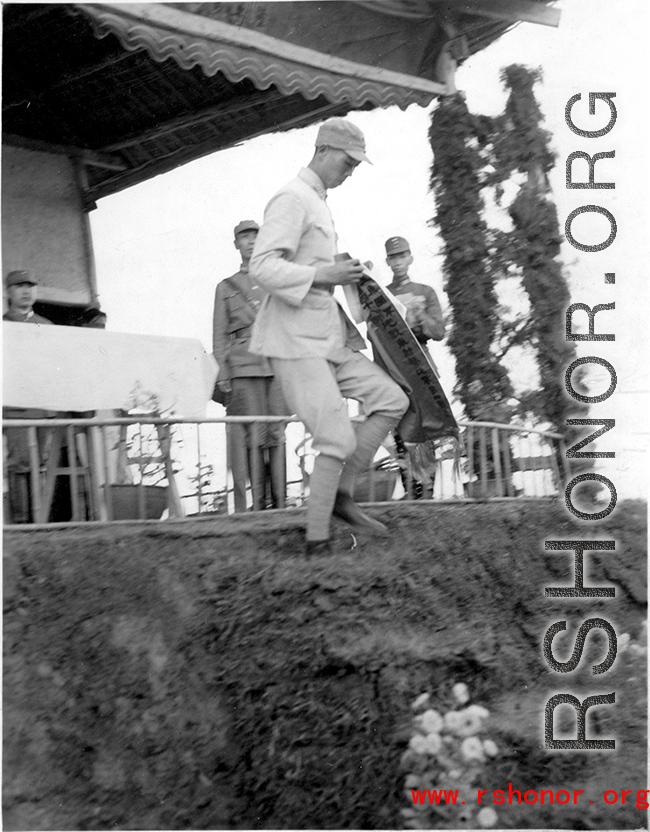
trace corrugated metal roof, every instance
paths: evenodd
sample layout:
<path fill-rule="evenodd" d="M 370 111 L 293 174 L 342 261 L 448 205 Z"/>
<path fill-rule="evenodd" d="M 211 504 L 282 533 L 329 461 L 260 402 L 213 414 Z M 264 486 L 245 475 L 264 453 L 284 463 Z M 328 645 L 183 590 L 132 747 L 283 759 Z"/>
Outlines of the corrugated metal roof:
<path fill-rule="evenodd" d="M 130 52 L 144 48 L 155 61 L 161 62 L 171 58 L 186 71 L 198 65 L 208 78 L 221 71 L 231 83 L 249 79 L 258 89 L 265 90 L 273 86 L 285 95 L 299 94 L 309 100 L 322 96 L 333 103 L 345 103 L 352 108 L 368 105 L 383 107 L 396 105 L 404 109 L 412 103 L 427 105 L 436 96 L 447 91 L 444 84 L 365 64 L 357 63 L 293 44 L 261 33 L 159 4 L 79 4 L 76 8 L 91 19 L 98 37 L 113 33 Z"/>

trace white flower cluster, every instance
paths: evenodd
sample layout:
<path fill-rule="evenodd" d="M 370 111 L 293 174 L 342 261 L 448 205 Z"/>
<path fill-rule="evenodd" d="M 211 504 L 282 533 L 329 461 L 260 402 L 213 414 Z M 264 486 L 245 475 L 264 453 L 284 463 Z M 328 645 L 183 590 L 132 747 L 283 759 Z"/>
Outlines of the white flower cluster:
<path fill-rule="evenodd" d="M 482 787 L 480 776 L 485 764 L 498 755 L 498 747 L 492 739 L 485 737 L 484 723 L 490 712 L 479 704 L 469 704 L 470 696 L 466 683 L 455 683 L 452 688 L 452 705 L 444 714 L 432 706 L 429 693 L 423 693 L 411 704 L 414 712 L 412 735 L 407 749 L 402 756 L 401 767 L 406 773 L 404 788 L 408 807 L 402 810 L 406 829 L 465 828 L 477 825 L 482 828 L 494 827 L 497 822 L 497 813 L 490 807 L 479 808 L 477 804 L 477 789 Z M 442 791 L 456 793 L 455 803 L 450 796 L 448 803 L 441 795 Z M 440 799 L 439 803 L 426 794 L 436 790 Z M 421 800 L 415 803 L 413 790 L 420 790 Z"/>
<path fill-rule="evenodd" d="M 622 669 L 625 674 L 626 682 L 630 683 L 644 681 L 646 677 L 647 667 L 647 626 L 644 622 L 637 637 L 633 638 L 627 631 L 617 636 L 617 660 L 621 662 Z"/>
<path fill-rule="evenodd" d="M 647 656 L 647 625 L 644 621 L 638 638 L 635 642 L 628 633 L 624 633 L 618 636 L 617 643 L 618 652 L 622 654 L 626 652 L 635 657 Z"/>

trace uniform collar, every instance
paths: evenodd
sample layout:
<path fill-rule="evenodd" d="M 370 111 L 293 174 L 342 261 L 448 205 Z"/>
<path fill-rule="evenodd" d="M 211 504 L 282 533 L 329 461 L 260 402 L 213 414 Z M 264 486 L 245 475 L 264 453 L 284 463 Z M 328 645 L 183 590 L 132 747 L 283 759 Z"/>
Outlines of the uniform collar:
<path fill-rule="evenodd" d="M 30 309 L 27 313 L 23 313 L 13 309 L 9 308 L 8 312 L 10 319 L 16 322 L 25 322 L 29 320 L 34 317 L 34 310 Z"/>
<path fill-rule="evenodd" d="M 310 168 L 303 168 L 298 172 L 298 177 L 300 178 L 313 188 L 321 199 L 325 200 L 327 197 L 327 191 L 320 177 Z"/>
<path fill-rule="evenodd" d="M 410 276 L 407 275 L 406 277 L 402 279 L 398 282 L 395 278 L 391 283 L 389 287 L 398 288 L 409 285 L 411 282 Z"/>

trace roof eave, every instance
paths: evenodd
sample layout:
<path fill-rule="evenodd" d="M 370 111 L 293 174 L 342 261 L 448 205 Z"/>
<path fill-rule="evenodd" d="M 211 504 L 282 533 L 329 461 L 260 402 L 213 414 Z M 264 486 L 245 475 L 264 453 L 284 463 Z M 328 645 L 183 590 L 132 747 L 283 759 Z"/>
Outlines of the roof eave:
<path fill-rule="evenodd" d="M 221 71 L 229 81 L 236 83 L 247 77 L 258 89 L 265 90 L 273 85 L 285 95 L 299 94 L 310 101 L 321 96 L 336 104 L 347 104 L 351 109 L 367 105 L 384 107 L 396 105 L 403 109 L 414 103 L 426 106 L 435 98 L 449 91 L 446 85 L 431 80 L 351 61 L 301 46 L 241 27 L 187 12 L 159 3 L 111 3 L 89 4 L 77 3 L 74 8 L 90 18 L 99 38 L 111 33 L 117 36 L 124 48 L 131 51 L 146 49 L 152 59 L 159 62 L 172 58 L 185 70 L 199 65 L 207 77 Z"/>

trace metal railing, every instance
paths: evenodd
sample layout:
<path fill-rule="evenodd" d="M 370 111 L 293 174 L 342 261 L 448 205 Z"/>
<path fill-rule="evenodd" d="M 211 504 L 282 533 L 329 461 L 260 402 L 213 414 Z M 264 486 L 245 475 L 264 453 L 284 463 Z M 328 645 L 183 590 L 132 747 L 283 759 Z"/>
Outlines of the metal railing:
<path fill-rule="evenodd" d="M 298 418 L 225 416 L 198 420 L 137 415 L 119 418 L 79 418 L 3 419 L 5 524 L 27 523 L 38 524 L 139 519 L 190 518 L 199 515 L 229 514 L 234 511 L 230 450 L 234 426 L 280 422 L 284 425 L 286 474 L 284 491 L 276 506 L 289 508 L 305 504 L 313 455 L 308 436 Z M 556 497 L 570 473 L 561 434 L 529 428 L 486 422 L 460 423 L 461 443 L 442 443 L 426 466 L 414 464 L 409 453 L 401 454 L 385 446 L 368 473 L 359 479 L 354 495 L 359 502 L 379 502 L 399 499 L 480 500 Z"/>
<path fill-rule="evenodd" d="M 547 497 L 556 496 L 562 489 L 563 483 L 570 478 L 570 466 L 566 456 L 566 449 L 562 434 L 514 425 L 505 425 L 488 422 L 459 423 L 462 429 L 467 474 L 466 497 L 481 499 L 490 498 Z"/>

